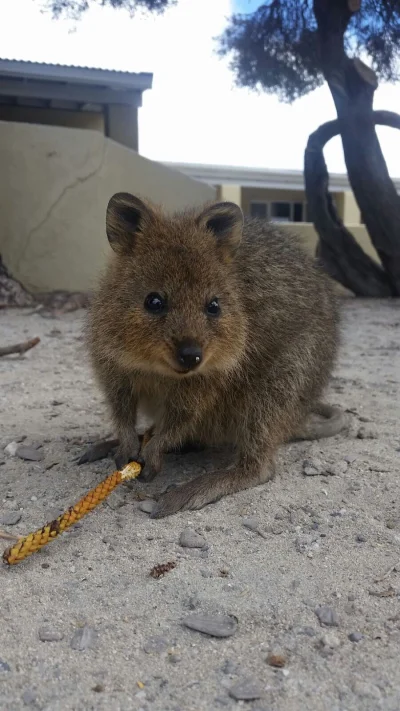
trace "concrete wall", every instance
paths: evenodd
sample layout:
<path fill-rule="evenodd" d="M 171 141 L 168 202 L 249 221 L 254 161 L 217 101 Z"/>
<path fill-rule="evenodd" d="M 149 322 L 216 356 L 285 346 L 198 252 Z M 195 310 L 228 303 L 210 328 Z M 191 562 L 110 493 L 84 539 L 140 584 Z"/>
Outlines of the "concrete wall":
<path fill-rule="evenodd" d="M 215 199 L 215 190 L 202 183 L 193 180 L 160 164 L 151 161 L 93 131 L 16 123 L 0 122 L 0 252 L 11 273 L 32 291 L 58 290 L 86 290 L 92 287 L 110 249 L 105 234 L 105 211 L 109 199 L 116 191 L 127 191 L 163 204 L 169 211 Z"/>
<path fill-rule="evenodd" d="M 105 132 L 105 122 L 103 113 L 99 112 L 64 110 L 66 109 L 45 108 L 22 106 L 9 106 L 0 104 L 0 121 L 20 122 L 25 123 L 68 127 L 73 128 L 83 128 Z"/>

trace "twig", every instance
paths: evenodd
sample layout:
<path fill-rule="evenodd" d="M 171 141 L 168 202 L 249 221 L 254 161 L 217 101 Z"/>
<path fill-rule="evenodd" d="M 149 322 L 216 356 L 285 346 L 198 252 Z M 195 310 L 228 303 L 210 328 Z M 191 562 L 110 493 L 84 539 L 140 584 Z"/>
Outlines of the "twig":
<path fill-rule="evenodd" d="M 40 341 L 40 337 L 36 337 L 22 343 L 17 344 L 9 346 L 0 347 L 0 356 L 4 356 L 12 354 L 17 354 L 21 355 L 37 345 Z"/>
<path fill-rule="evenodd" d="M 12 534 L 10 534 L 0 529 L 0 538 L 7 540 L 13 541 L 17 541 L 19 538 L 19 537 Z"/>

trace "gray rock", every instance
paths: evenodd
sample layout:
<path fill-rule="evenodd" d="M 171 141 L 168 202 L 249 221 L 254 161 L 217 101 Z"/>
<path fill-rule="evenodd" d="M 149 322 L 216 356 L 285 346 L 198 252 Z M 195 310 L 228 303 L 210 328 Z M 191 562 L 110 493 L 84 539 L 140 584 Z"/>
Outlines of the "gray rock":
<path fill-rule="evenodd" d="M 260 525 L 259 519 L 256 517 L 248 517 L 243 519 L 242 523 L 244 527 L 252 531 L 258 532 Z"/>
<path fill-rule="evenodd" d="M 17 448 L 15 455 L 21 459 L 28 461 L 39 461 L 43 460 L 44 456 L 43 451 L 30 446 L 22 445 Z"/>
<path fill-rule="evenodd" d="M 360 427 L 357 433 L 357 438 L 362 439 L 375 439 L 378 437 L 378 433 L 374 430 L 373 429 L 362 426 L 363 427 Z"/>
<path fill-rule="evenodd" d="M 359 642 L 363 639 L 363 635 L 359 632 L 353 632 L 348 635 L 348 639 L 352 642 L 358 643 Z"/>
<path fill-rule="evenodd" d="M 70 643 L 71 648 L 77 651 L 83 651 L 87 649 L 91 649 L 95 644 L 97 638 L 97 634 L 95 630 L 86 625 L 85 626 L 77 630 L 73 636 Z"/>
<path fill-rule="evenodd" d="M 232 636 L 237 631 L 238 623 L 235 617 L 223 615 L 192 615 L 187 617 L 183 620 L 183 624 L 190 629 L 198 631 L 208 635 L 221 638 Z"/>
<path fill-rule="evenodd" d="M 327 464 L 325 470 L 324 474 L 330 476 L 338 476 L 342 475 L 347 472 L 348 466 L 348 462 L 344 459 L 337 462 Z"/>
<path fill-rule="evenodd" d="M 177 664 L 181 662 L 182 660 L 182 659 L 179 655 L 173 654 L 169 654 L 168 657 L 168 661 L 172 664 Z"/>
<path fill-rule="evenodd" d="M 6 511 L 1 514 L 0 515 L 0 524 L 7 526 L 17 525 L 16 524 L 21 520 L 22 514 L 18 511 Z"/>
<path fill-rule="evenodd" d="M 51 642 L 60 641 L 64 638 L 64 634 L 62 632 L 50 627 L 44 626 L 39 628 L 38 635 L 40 640 L 44 642 Z"/>
<path fill-rule="evenodd" d="M 28 689 L 22 693 L 22 700 L 25 705 L 30 705 L 35 703 L 36 701 L 37 696 L 35 692 L 31 689 Z"/>
<path fill-rule="evenodd" d="M 149 499 L 142 501 L 139 505 L 139 509 L 143 512 L 149 514 L 151 514 L 153 510 L 155 505 L 155 501 Z"/>
<path fill-rule="evenodd" d="M 239 682 L 229 689 L 229 695 L 236 700 L 255 700 L 261 698 L 262 694 L 262 690 L 258 682 L 251 679 L 247 679 Z"/>
<path fill-rule="evenodd" d="M 298 634 L 301 634 L 310 637 L 315 637 L 317 633 L 312 627 L 308 626 L 304 626 L 295 631 L 297 631 Z"/>
<path fill-rule="evenodd" d="M 4 661 L 0 659 L 0 673 L 3 672 L 10 672 L 11 670 L 10 666 Z"/>
<path fill-rule="evenodd" d="M 169 642 L 161 636 L 153 636 L 148 638 L 148 640 L 144 643 L 143 648 L 144 652 L 148 654 L 160 654 L 166 650 L 169 646 Z"/>
<path fill-rule="evenodd" d="M 357 680 L 353 683 L 352 688 L 353 692 L 357 695 L 361 697 L 372 698 L 377 700 L 381 698 L 381 693 L 378 687 L 374 685 L 367 682 Z"/>
<path fill-rule="evenodd" d="M 367 541 L 368 540 L 366 536 L 362 534 L 357 534 L 356 539 L 357 542 L 363 543 Z"/>
<path fill-rule="evenodd" d="M 335 610 L 328 606 L 320 606 L 315 609 L 315 613 L 319 620 L 321 625 L 330 626 L 338 626 L 339 622 L 337 614 Z"/>
<path fill-rule="evenodd" d="M 11 441 L 4 449 L 4 451 L 8 456 L 12 457 L 16 456 L 16 452 L 18 448 L 19 444 L 15 441 Z"/>
<path fill-rule="evenodd" d="M 320 641 L 323 647 L 328 648 L 333 650 L 339 647 L 340 645 L 340 641 L 338 637 L 333 633 L 332 632 L 328 632 L 322 636 Z"/>
<path fill-rule="evenodd" d="M 194 548 L 203 548 L 207 545 L 205 540 L 202 536 L 192 529 L 187 526 L 182 532 L 180 536 L 179 543 L 181 547 Z"/>
<path fill-rule="evenodd" d="M 303 461 L 303 474 L 306 476 L 316 476 L 322 474 L 324 467 L 323 463 L 318 459 L 307 459 Z"/>
<path fill-rule="evenodd" d="M 221 671 L 225 674 L 229 675 L 231 674 L 235 674 L 237 670 L 237 665 L 232 662 L 231 660 L 227 659 L 224 663 L 221 668 Z"/>

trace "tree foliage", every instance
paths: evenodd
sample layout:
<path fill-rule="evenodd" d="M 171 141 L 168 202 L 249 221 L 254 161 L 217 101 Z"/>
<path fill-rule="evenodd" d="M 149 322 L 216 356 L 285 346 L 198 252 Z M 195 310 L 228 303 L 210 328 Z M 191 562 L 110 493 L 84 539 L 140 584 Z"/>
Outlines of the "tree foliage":
<path fill-rule="evenodd" d="M 91 7 L 97 6 L 110 7 L 116 9 L 125 9 L 132 15 L 138 10 L 143 10 L 158 13 L 162 13 L 169 7 L 176 4 L 176 0 L 47 0 L 45 7 L 50 10 L 55 18 L 59 18 L 63 16 L 75 19 L 77 19 Z"/>
<path fill-rule="evenodd" d="M 335 4 L 344 24 L 337 30 L 342 31 L 344 49 L 349 56 L 368 57 L 378 77 L 387 81 L 397 81 L 400 77 L 399 67 L 400 49 L 400 0 L 266 0 L 256 11 L 246 14 L 233 14 L 227 28 L 219 40 L 219 51 L 222 56 L 231 56 L 231 65 L 238 85 L 276 94 L 282 101 L 291 102 L 315 89 L 323 83 L 320 53 L 320 39 L 317 26 L 316 13 L 324 11 L 324 6 L 330 5 L 329 12 Z"/>

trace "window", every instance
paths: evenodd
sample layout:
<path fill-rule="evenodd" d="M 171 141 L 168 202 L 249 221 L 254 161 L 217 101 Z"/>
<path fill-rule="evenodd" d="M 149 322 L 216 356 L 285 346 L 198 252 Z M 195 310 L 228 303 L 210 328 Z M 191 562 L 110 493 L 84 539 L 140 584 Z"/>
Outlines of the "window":
<path fill-rule="evenodd" d="M 268 204 L 265 202 L 250 202 L 250 213 L 251 217 L 265 220 L 268 219 Z"/>
<path fill-rule="evenodd" d="M 272 222 L 302 222 L 306 220 L 307 216 L 307 207 L 305 202 L 279 201 L 270 202 L 252 201 L 250 204 L 250 216 L 256 218 L 263 220 L 269 220 Z"/>
<path fill-rule="evenodd" d="M 292 209 L 292 204 L 289 202 L 272 202 L 270 206 L 270 217 L 271 221 L 276 222 L 288 222 L 292 221 L 291 215 Z"/>

